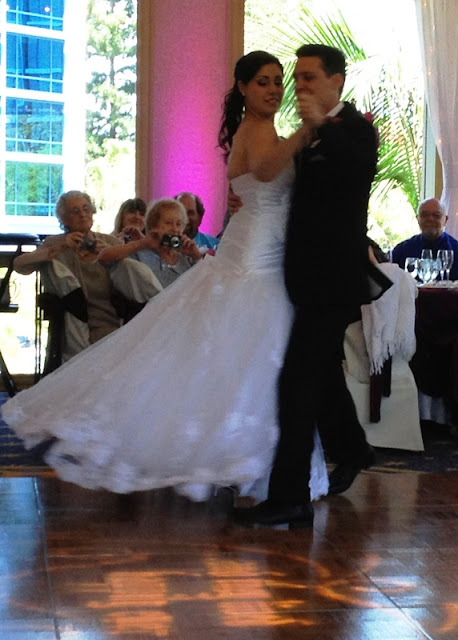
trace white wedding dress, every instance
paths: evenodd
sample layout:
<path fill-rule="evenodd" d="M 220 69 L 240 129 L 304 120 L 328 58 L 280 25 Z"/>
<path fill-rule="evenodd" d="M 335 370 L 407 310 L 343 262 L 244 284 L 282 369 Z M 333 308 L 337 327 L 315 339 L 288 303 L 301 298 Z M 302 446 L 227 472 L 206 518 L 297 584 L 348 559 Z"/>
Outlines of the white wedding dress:
<path fill-rule="evenodd" d="M 231 218 L 215 256 L 207 256 L 147 304 L 143 311 L 123 327 L 87 349 L 35 385 L 10 399 L 3 407 L 3 418 L 30 448 L 51 437 L 57 438 L 45 457 L 61 478 L 88 488 L 103 488 L 120 493 L 171 486 L 195 499 L 206 499 L 210 486 L 242 485 L 242 491 L 263 499 L 277 439 L 277 381 L 290 328 L 292 310 L 285 291 L 282 272 L 285 227 L 293 170 L 291 166 L 270 183 L 260 183 L 248 173 L 232 181 L 234 191 L 240 195 L 245 206 Z M 311 491 L 314 499 L 327 492 L 328 482 L 323 453 L 317 438 L 312 463 Z"/>

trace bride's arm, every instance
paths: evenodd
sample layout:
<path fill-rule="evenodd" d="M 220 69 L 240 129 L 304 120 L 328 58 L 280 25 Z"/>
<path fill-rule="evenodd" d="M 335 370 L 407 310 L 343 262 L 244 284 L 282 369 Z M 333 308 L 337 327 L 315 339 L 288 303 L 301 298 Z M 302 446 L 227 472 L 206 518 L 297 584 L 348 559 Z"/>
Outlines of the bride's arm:
<path fill-rule="evenodd" d="M 268 182 L 275 178 L 298 151 L 307 143 L 310 129 L 306 126 L 302 126 L 293 134 L 287 139 L 279 138 L 276 133 L 273 123 L 265 121 L 260 122 L 252 123 L 247 132 L 246 143 L 245 147 L 247 155 L 249 171 L 259 180 L 263 182 Z"/>

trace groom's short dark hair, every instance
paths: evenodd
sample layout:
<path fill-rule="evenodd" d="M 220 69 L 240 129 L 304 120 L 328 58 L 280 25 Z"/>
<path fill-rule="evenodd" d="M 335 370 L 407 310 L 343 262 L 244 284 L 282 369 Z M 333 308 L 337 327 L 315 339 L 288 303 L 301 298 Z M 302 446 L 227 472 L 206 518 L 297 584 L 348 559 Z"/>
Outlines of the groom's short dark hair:
<path fill-rule="evenodd" d="M 339 49 L 329 46 L 321 44 L 304 44 L 296 52 L 296 57 L 317 57 L 321 60 L 323 69 L 328 77 L 337 73 L 342 74 L 345 79 L 346 72 L 346 63 L 344 55 Z"/>

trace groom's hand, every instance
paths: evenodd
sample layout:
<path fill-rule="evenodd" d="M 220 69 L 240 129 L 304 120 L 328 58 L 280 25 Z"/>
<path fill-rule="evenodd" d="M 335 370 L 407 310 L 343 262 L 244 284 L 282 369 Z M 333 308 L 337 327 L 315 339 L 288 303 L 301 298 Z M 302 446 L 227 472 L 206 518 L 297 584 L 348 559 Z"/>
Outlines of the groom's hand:
<path fill-rule="evenodd" d="M 233 192 L 231 184 L 229 184 L 227 199 L 228 208 L 231 216 L 239 210 L 243 205 L 241 198 L 237 194 Z"/>

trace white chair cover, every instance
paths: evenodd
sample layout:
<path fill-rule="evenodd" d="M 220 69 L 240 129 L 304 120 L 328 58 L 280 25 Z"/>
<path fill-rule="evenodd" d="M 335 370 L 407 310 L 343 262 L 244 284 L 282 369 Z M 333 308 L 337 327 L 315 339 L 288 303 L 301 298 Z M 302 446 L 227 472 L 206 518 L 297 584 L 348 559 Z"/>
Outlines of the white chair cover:
<path fill-rule="evenodd" d="M 420 451 L 424 451 L 424 447 L 420 424 L 417 389 L 413 375 L 408 364 L 415 350 L 415 300 L 417 293 L 415 282 L 411 277 L 396 265 L 384 264 L 379 266 L 393 282 L 393 286 L 378 300 L 362 307 L 362 320 L 353 324 L 348 327 L 344 343 L 345 357 L 344 365 L 348 387 L 355 403 L 359 419 L 365 430 L 368 441 L 372 446 Z M 382 398 L 380 422 L 370 423 L 370 377 L 372 373 L 379 373 L 384 363 L 390 356 L 392 360 L 391 385 L 391 396 Z"/>

